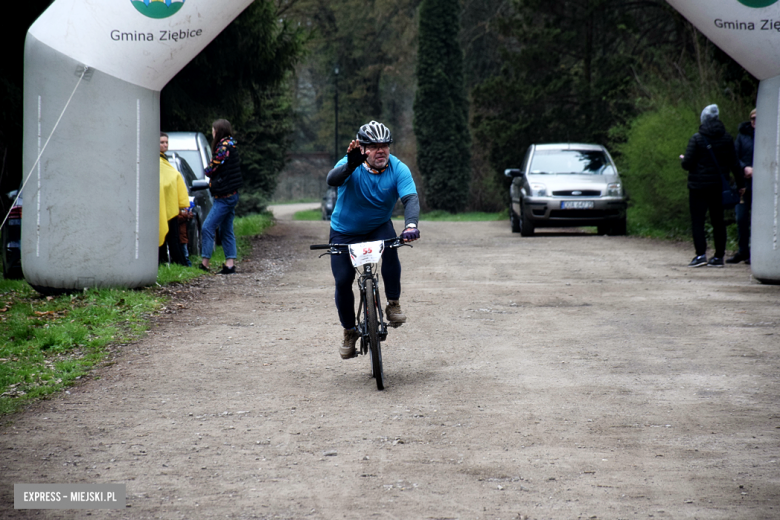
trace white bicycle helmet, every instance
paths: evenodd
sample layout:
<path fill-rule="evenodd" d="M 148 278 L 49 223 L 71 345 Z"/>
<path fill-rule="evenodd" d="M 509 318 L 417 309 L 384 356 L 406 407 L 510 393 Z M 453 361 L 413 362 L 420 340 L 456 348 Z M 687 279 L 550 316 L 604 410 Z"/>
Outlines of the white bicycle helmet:
<path fill-rule="evenodd" d="M 360 127 L 356 137 L 360 144 L 364 145 L 375 144 L 388 144 L 393 143 L 392 135 L 389 129 L 381 123 L 372 120 L 372 121 Z"/>

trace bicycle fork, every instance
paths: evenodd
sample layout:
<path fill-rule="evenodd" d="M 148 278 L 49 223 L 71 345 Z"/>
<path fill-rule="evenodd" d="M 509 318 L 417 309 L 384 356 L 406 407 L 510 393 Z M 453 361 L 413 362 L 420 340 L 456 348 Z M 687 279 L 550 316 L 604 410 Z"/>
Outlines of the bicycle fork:
<path fill-rule="evenodd" d="M 376 307 L 378 322 L 378 333 L 379 341 L 385 341 L 388 334 L 387 326 L 385 322 L 379 293 L 378 278 L 374 273 L 371 264 L 364 266 L 364 271 L 359 274 L 358 282 L 360 295 L 360 300 L 357 318 L 361 335 L 361 354 L 367 354 L 369 346 L 369 335 L 366 321 L 367 311 L 367 301 L 365 297 L 366 292 L 365 281 L 372 278 L 373 284 L 373 297 Z"/>

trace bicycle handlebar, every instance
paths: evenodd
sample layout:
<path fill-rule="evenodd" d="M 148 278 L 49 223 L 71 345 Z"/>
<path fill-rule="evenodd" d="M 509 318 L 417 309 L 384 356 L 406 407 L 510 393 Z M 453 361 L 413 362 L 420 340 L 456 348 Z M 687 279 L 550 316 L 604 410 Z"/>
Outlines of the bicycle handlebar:
<path fill-rule="evenodd" d="M 354 244 L 324 244 L 310 245 L 310 250 L 334 249 L 339 248 L 347 248 L 348 246 Z M 389 247 L 399 247 L 407 245 L 400 236 L 396 237 L 382 240 L 385 244 L 392 243 Z"/>

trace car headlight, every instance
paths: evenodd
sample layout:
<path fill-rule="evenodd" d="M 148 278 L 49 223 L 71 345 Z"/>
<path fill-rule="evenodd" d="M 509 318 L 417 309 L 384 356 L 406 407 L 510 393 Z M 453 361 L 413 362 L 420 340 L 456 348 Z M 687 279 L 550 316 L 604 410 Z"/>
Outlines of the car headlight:
<path fill-rule="evenodd" d="M 547 196 L 547 191 L 545 185 L 540 183 L 530 183 L 530 189 L 531 193 L 530 194 L 531 197 L 543 197 Z"/>
<path fill-rule="evenodd" d="M 620 183 L 610 183 L 607 187 L 607 191 L 606 195 L 610 197 L 622 197 L 622 189 Z"/>

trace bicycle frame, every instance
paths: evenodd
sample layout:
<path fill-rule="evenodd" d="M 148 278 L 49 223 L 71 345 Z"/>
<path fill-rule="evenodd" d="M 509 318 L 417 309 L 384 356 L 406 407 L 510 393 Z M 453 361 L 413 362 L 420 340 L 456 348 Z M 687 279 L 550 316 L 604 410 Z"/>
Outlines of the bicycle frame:
<path fill-rule="evenodd" d="M 361 335 L 361 343 L 360 352 L 364 355 L 368 352 L 369 338 L 368 326 L 365 318 L 368 311 L 368 302 L 366 296 L 366 281 L 370 278 L 373 282 L 372 286 L 373 296 L 373 300 L 376 306 L 379 329 L 378 333 L 380 341 L 385 341 L 388 333 L 382 309 L 379 287 L 379 278 L 376 273 L 378 267 L 378 263 L 369 263 L 355 268 L 358 275 L 358 283 L 360 298 L 356 318 L 358 329 Z"/>
<path fill-rule="evenodd" d="M 356 273 L 360 296 L 360 301 L 357 309 L 356 320 L 356 325 L 361 335 L 361 341 L 360 354 L 365 355 L 368 351 L 368 328 L 365 318 L 367 314 L 366 281 L 372 280 L 374 301 L 376 305 L 379 329 L 378 334 L 380 341 L 385 341 L 388 334 L 388 327 L 385 321 L 380 299 L 378 268 L 380 260 L 385 248 L 414 247 L 405 243 L 399 236 L 390 239 L 352 244 L 327 244 L 310 246 L 311 250 L 320 249 L 329 249 L 320 256 L 349 253 Z M 375 250 L 379 245 L 379 252 Z"/>

